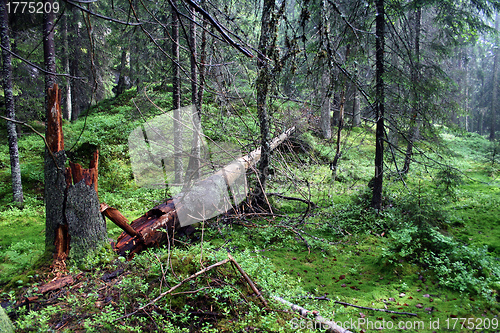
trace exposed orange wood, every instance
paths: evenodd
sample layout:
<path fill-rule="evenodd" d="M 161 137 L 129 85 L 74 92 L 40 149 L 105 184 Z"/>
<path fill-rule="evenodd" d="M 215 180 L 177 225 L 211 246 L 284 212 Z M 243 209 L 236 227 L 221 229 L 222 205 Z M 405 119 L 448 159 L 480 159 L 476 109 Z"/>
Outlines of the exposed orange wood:
<path fill-rule="evenodd" d="M 132 237 L 137 237 L 142 240 L 142 235 L 129 225 L 129 221 L 115 208 L 111 207 L 104 203 L 101 203 L 100 208 L 101 213 L 110 219 L 114 223 Z"/>
<path fill-rule="evenodd" d="M 82 180 L 84 180 L 85 184 L 90 186 L 94 186 L 96 193 L 98 192 L 98 162 L 99 154 L 98 150 L 93 153 L 93 157 L 90 163 L 90 169 L 85 169 L 78 163 L 69 162 L 70 166 L 73 183 L 74 185 Z"/>
<path fill-rule="evenodd" d="M 41 293 L 46 293 L 46 292 L 55 290 L 60 289 L 67 285 L 73 284 L 74 280 L 72 276 L 68 275 L 53 281 L 39 287 L 38 288 L 38 292 Z"/>
<path fill-rule="evenodd" d="M 55 259 L 64 260 L 66 259 L 69 253 L 69 241 L 68 226 L 66 225 L 59 225 L 57 229 L 56 228 L 55 244 L 55 248 L 56 248 L 54 256 Z"/>
<path fill-rule="evenodd" d="M 64 144 L 62 128 L 62 116 L 60 107 L 61 95 L 61 91 L 55 83 L 53 87 L 49 89 L 48 94 L 48 108 L 46 136 L 47 143 L 52 153 L 55 153 L 64 149 Z"/>

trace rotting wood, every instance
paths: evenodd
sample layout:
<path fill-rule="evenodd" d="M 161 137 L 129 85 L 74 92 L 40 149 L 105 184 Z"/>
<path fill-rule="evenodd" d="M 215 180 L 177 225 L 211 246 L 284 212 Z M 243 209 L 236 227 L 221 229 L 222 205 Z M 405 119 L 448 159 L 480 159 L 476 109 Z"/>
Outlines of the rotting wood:
<path fill-rule="evenodd" d="M 73 284 L 74 280 L 72 276 L 68 275 L 43 285 L 38 288 L 38 293 L 44 293 L 55 290 L 60 289 L 66 286 L 66 285 L 70 285 Z"/>
<path fill-rule="evenodd" d="M 181 228 L 178 216 L 187 213 L 183 209 L 182 200 L 187 193 L 181 193 L 175 197 L 168 199 L 166 202 L 154 207 L 145 214 L 132 222 L 130 227 L 142 236 L 142 239 L 125 226 L 122 226 L 128 229 L 118 237 L 117 241 L 113 246 L 115 250 L 119 255 L 124 256 L 128 254 L 129 258 L 147 248 L 157 246 Z M 211 176 L 195 184 L 195 186 L 206 189 L 212 187 L 214 183 L 219 183 L 222 178 L 225 182 L 224 186 L 230 186 L 247 170 L 257 164 L 261 156 L 261 149 L 259 148 L 243 157 L 238 158 Z M 292 127 L 274 139 L 270 144 L 270 150 L 275 149 L 295 131 L 295 127 Z M 212 193 L 206 193 L 207 197 Z"/>

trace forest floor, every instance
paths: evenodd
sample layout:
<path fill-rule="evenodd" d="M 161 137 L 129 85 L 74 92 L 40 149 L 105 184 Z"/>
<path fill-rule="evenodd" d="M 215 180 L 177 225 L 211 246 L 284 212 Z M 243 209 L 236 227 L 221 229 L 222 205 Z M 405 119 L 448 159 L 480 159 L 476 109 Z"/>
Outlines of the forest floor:
<path fill-rule="evenodd" d="M 269 196 L 274 214 L 257 216 L 240 212 L 221 215 L 199 225 L 194 234 L 137 255 L 129 261 L 104 247 L 81 263 L 67 262 L 67 268 L 74 281 L 62 288 L 42 294 L 37 288 L 54 278 L 44 257 L 43 143 L 37 135 L 26 133 L 19 140 L 23 182 L 26 198 L 23 210 L 10 205 L 10 181 L 8 146 L 2 141 L 0 147 L 0 300 L 19 331 L 104 332 L 267 332 L 326 331 L 314 323 L 314 312 L 354 332 L 377 331 L 390 332 L 499 331 L 500 249 L 500 197 L 499 160 L 493 144 L 481 136 L 435 125 L 432 133 L 422 133 L 428 140 L 418 143 L 410 173 L 402 179 L 393 164 L 392 152 L 388 149 L 383 211 L 377 213 L 370 208 L 370 191 L 367 185 L 373 175 L 374 135 L 370 124 L 344 131 L 342 149 L 343 153 L 335 181 L 328 165 L 335 155 L 335 142 L 322 140 L 304 124 L 300 124 L 298 134 L 275 151 L 268 192 L 312 201 L 315 206 L 274 195 Z M 106 100 L 91 109 L 84 125 L 84 115 L 76 122 L 63 124 L 67 150 L 76 143 L 71 158 L 84 163 L 89 150 L 96 146 L 100 149 L 99 200 L 116 208 L 132 221 L 163 200 L 164 191 L 141 188 L 135 184 L 128 156 L 127 138 L 130 132 L 143 121 L 141 117 L 152 117 L 157 110 L 146 100 L 130 91 L 117 99 Z M 249 151 L 255 148 L 258 129 L 253 110 L 230 115 L 207 105 L 203 126 L 206 135 L 217 141 L 238 143 Z M 236 268 L 229 262 L 183 283 L 180 287 L 137 313 L 133 312 L 173 286 L 206 267 L 228 258 L 229 252 L 257 286 L 269 306 L 265 307 Z M 274 295 L 312 311 L 307 318 L 303 318 L 275 300 Z M 168 110 L 171 102 L 167 96 L 157 92 L 152 98 L 157 106 Z M 109 239 L 116 239 L 122 230 L 108 222 Z M 33 126 L 43 130 L 43 123 L 32 122 Z M 274 128 L 275 134 L 284 128 Z"/>

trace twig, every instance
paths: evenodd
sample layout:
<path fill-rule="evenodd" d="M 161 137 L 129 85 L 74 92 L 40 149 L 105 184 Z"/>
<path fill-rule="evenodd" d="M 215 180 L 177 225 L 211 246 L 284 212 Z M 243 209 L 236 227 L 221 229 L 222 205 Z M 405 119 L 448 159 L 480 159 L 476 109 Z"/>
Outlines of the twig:
<path fill-rule="evenodd" d="M 234 47 L 246 56 L 252 58 L 253 58 L 252 53 L 229 37 L 222 27 L 219 22 L 218 22 L 207 12 L 192 0 L 185 0 L 186 2 L 202 15 L 205 19 L 209 21 L 212 26 L 219 32 L 227 43 Z"/>
<path fill-rule="evenodd" d="M 140 26 L 144 23 L 139 22 L 135 23 L 127 22 L 116 19 L 99 14 L 92 11 L 83 7 L 72 1 L 66 0 L 62 0 L 67 3 L 68 3 L 85 12 L 96 17 L 107 20 L 117 23 L 129 26 Z"/>
<path fill-rule="evenodd" d="M 346 333 L 353 333 L 346 329 L 345 329 L 338 325 L 333 321 L 328 320 L 319 315 L 318 311 L 309 311 L 304 308 L 294 304 L 278 296 L 271 296 L 276 300 L 288 306 L 293 310 L 301 315 L 301 316 L 306 317 L 309 313 L 314 316 L 314 320 L 323 325 L 328 327 L 327 332 Z"/>
<path fill-rule="evenodd" d="M 291 197 L 282 195 L 278 193 L 269 193 L 266 195 L 271 196 L 276 196 L 283 199 L 289 200 L 293 200 L 302 202 L 313 207 L 317 207 L 317 206 L 314 202 L 301 198 Z"/>
<path fill-rule="evenodd" d="M 191 280 L 208 271 L 214 268 L 225 264 L 230 261 L 229 257 L 228 259 L 223 260 L 205 268 L 199 271 L 185 279 L 173 287 L 166 291 L 162 293 L 157 297 L 145 305 L 140 307 L 134 311 L 128 314 L 115 319 L 115 321 L 124 319 L 129 317 L 155 303 L 162 298 L 168 294 L 172 293 L 175 290 L 181 286 L 186 282 Z"/>
<path fill-rule="evenodd" d="M 73 79 L 84 80 L 87 78 L 73 76 L 69 74 L 63 73 L 65 74 L 51 72 L 44 69 L 40 67 L 26 59 L 22 57 L 16 53 L 6 48 L 2 45 L 0 45 L 0 46 L 4 52 L 5 51 L 9 53 L 16 58 L 24 62 L 30 66 L 46 74 L 57 76 L 67 77 Z"/>
<path fill-rule="evenodd" d="M 245 279 L 249 285 L 256 294 L 257 296 L 262 302 L 266 308 L 268 307 L 268 303 L 267 302 L 257 288 L 250 278 L 246 273 L 231 255 L 231 254 L 228 253 L 228 257 L 229 259 L 235 266 Z"/>

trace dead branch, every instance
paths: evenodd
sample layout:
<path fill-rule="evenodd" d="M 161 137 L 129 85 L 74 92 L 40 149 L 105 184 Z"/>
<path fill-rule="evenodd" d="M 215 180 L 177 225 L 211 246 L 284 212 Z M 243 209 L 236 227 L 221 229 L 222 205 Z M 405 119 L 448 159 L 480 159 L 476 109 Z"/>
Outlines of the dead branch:
<path fill-rule="evenodd" d="M 115 321 L 124 319 L 129 317 L 137 313 L 138 312 L 143 310 L 149 306 L 152 305 L 165 296 L 171 293 L 175 290 L 181 286 L 186 282 L 191 280 L 212 269 L 225 264 L 230 261 L 229 257 L 228 259 L 223 260 L 205 268 L 199 271 L 185 279 L 179 283 L 177 285 L 162 293 L 157 297 L 145 305 L 128 314 L 116 319 L 115 320 Z"/>
<path fill-rule="evenodd" d="M 314 202 L 301 198 L 291 197 L 282 195 L 278 193 L 269 193 L 266 195 L 270 196 L 274 196 L 287 200 L 295 201 L 299 201 L 304 203 L 308 205 L 308 206 L 317 207 L 317 206 Z"/>
<path fill-rule="evenodd" d="M 319 323 L 325 328 L 327 328 L 327 332 L 344 333 L 353 333 L 348 330 L 343 328 L 335 323 L 334 321 L 330 321 L 326 319 L 319 315 L 318 311 L 309 311 L 304 308 L 294 304 L 278 296 L 272 296 L 273 298 L 281 303 L 291 307 L 292 310 L 299 313 L 302 317 L 307 317 L 308 314 L 312 314 L 314 316 L 314 320 Z"/>
<path fill-rule="evenodd" d="M 257 296 L 262 302 L 266 308 L 268 307 L 268 303 L 267 302 L 257 288 L 250 278 L 246 273 L 231 255 L 231 254 L 228 253 L 228 257 L 238 270 L 245 279 Z"/>

